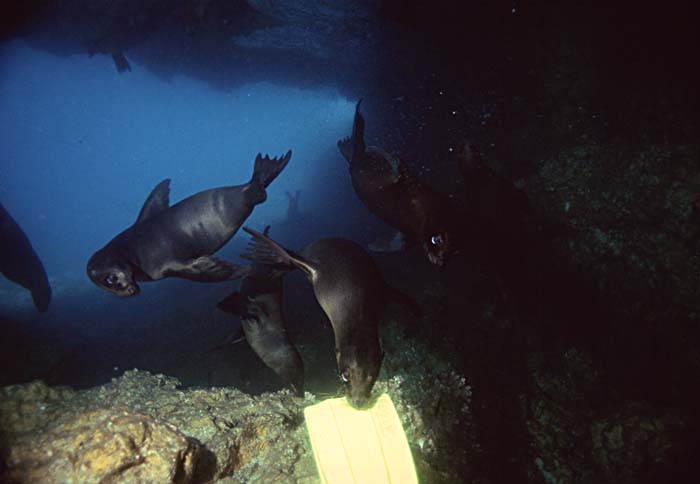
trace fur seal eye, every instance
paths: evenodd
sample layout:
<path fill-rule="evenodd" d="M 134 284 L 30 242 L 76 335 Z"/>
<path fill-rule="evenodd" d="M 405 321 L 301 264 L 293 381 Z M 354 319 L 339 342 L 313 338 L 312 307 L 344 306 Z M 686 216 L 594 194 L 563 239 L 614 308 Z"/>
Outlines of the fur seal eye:
<path fill-rule="evenodd" d="M 349 383 L 349 372 L 346 370 L 342 372 L 340 376 L 341 380 L 345 383 Z"/>
<path fill-rule="evenodd" d="M 106 277 L 104 281 L 106 285 L 111 286 L 117 283 L 118 279 L 118 277 L 116 274 L 112 273 Z"/>
<path fill-rule="evenodd" d="M 443 244 L 443 240 L 442 236 L 438 234 L 439 235 L 435 235 L 431 236 L 430 241 L 432 245 L 438 246 Z"/>

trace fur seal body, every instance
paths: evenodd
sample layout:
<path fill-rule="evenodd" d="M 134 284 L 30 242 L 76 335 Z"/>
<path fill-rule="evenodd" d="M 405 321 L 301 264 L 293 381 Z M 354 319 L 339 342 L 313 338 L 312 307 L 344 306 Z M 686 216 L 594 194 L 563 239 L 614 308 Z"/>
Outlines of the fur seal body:
<path fill-rule="evenodd" d="M 250 274 L 241 281 L 240 292 L 234 292 L 216 305 L 222 311 L 240 316 L 245 338 L 260 359 L 289 385 L 297 397 L 304 397 L 304 369 L 302 360 L 297 349 L 287 335 L 282 306 L 282 279 L 286 271 L 282 272 L 258 263 L 254 263 Z M 263 232 L 267 236 L 269 227 Z"/>
<path fill-rule="evenodd" d="M 378 331 L 378 324 L 388 301 L 393 298 L 404 302 L 406 297 L 386 284 L 382 275 L 372 258 L 361 246 L 349 240 L 338 238 L 320 239 L 306 247 L 300 254 L 289 251 L 259 232 L 243 227 L 254 237 L 247 253 L 244 257 L 277 267 L 281 265 L 300 269 L 305 272 L 313 287 L 316 299 L 330 320 L 335 336 L 336 356 L 340 376 L 346 387 L 346 395 L 350 404 L 359 409 L 368 403 L 372 389 L 378 375 L 383 357 Z"/>
<path fill-rule="evenodd" d="M 34 250 L 28 238 L 19 225 L 11 216 L 0 203 L 0 271 L 5 277 L 27 289 L 31 292 L 33 301 L 38 311 L 44 312 L 48 309 L 52 292 L 43 264 Z"/>
<path fill-rule="evenodd" d="M 140 292 L 136 281 L 153 281 L 168 277 L 178 277 L 201 282 L 218 282 L 239 278 L 246 274 L 249 269 L 211 256 L 230 240 L 251 213 L 254 206 L 266 200 L 266 187 L 279 175 L 291 158 L 291 150 L 279 159 L 257 154 L 253 175 L 250 181 L 243 185 L 224 187 L 202 191 L 169 207 L 169 178 L 157 185 L 147 199 L 135 223 L 117 236 L 91 257 L 87 265 L 87 273 L 91 280 L 100 287 L 120 296 L 132 296 Z"/>
<path fill-rule="evenodd" d="M 338 148 L 349 164 L 349 170 L 354 190 L 360 199 L 369 210 L 386 223 L 399 232 L 385 240 L 376 242 L 370 248 L 376 251 L 391 251 L 402 250 L 420 242 L 427 257 L 433 264 L 443 265 L 450 253 L 454 251 L 454 228 L 457 217 L 448 197 L 432 189 L 418 180 L 408 169 L 404 162 L 399 158 L 378 147 L 365 145 L 364 138 L 365 122 L 359 108 L 362 101 L 358 101 L 356 108 L 352 136 L 338 141 Z"/>

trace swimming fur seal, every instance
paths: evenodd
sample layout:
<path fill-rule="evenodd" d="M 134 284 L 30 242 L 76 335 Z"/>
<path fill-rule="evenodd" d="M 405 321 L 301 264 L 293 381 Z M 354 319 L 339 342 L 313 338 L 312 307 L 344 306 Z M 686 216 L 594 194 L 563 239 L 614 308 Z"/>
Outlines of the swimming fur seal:
<path fill-rule="evenodd" d="M 147 199 L 135 223 L 117 236 L 91 257 L 87 265 L 87 273 L 91 280 L 100 287 L 120 296 L 132 296 L 138 294 L 139 288 L 135 281 L 153 281 L 168 277 L 176 277 L 203 282 L 219 282 L 243 277 L 249 269 L 211 256 L 230 240 L 251 213 L 254 206 L 266 200 L 266 188 L 279 174 L 291 159 L 291 149 L 280 159 L 257 155 L 251 180 L 244 185 L 223 187 L 203 191 L 189 197 L 169 207 L 169 179 L 164 180 L 156 186 Z"/>
<path fill-rule="evenodd" d="M 408 169 L 405 163 L 399 158 L 376 146 L 366 146 L 364 140 L 365 121 L 360 111 L 361 99 L 356 106 L 352 135 L 339 141 L 338 148 L 349 164 L 349 170 L 354 190 L 360 199 L 369 210 L 386 223 L 399 231 L 385 240 L 376 242 L 369 247 L 373 250 L 385 252 L 403 250 L 420 242 L 429 261 L 437 265 L 443 265 L 450 254 L 455 251 L 455 225 L 459 218 L 451 204 L 449 198 L 419 181 Z"/>
<path fill-rule="evenodd" d="M 305 272 L 313 287 L 316 298 L 331 322 L 335 337 L 336 356 L 340 377 L 346 388 L 346 395 L 350 404 L 358 409 L 369 402 L 372 388 L 378 375 L 383 357 L 378 331 L 378 324 L 389 299 L 408 304 L 409 298 L 386 284 L 382 275 L 371 256 L 359 245 L 349 240 L 338 238 L 326 238 L 315 241 L 298 254 L 286 249 L 264 235 L 244 226 L 245 231 L 253 236 L 248 252 L 243 257 L 277 267 L 298 268 Z"/>
<path fill-rule="evenodd" d="M 282 306 L 282 280 L 286 271 L 279 271 L 259 263 L 254 263 L 250 274 L 241 281 L 239 292 L 235 292 L 218 303 L 217 307 L 223 311 L 240 317 L 245 338 L 262 361 L 287 383 L 290 385 L 295 395 L 299 397 L 304 397 L 304 369 L 302 360 L 297 349 L 287 335 Z M 269 226 L 263 232 L 267 237 Z"/>
<path fill-rule="evenodd" d="M 22 286 L 30 291 L 35 305 L 39 312 L 44 312 L 48 309 L 52 292 L 43 264 L 34 250 L 28 238 L 21 228 L 0 203 L 0 271 L 10 280 Z"/>

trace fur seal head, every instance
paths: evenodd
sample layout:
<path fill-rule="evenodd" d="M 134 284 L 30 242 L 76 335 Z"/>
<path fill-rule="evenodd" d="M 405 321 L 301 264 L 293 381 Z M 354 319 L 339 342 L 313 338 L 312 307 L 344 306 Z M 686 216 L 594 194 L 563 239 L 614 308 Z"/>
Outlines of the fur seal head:
<path fill-rule="evenodd" d="M 343 351 L 336 349 L 336 354 L 341 380 L 344 386 L 344 392 L 349 403 L 355 408 L 361 408 L 367 405 L 370 401 L 372 389 L 378 376 L 383 358 L 383 354 L 377 338 L 373 343 L 342 349 Z M 357 354 L 359 349 L 363 349 L 362 354 Z"/>
<path fill-rule="evenodd" d="M 443 266 L 449 257 L 456 252 L 454 249 L 452 242 L 452 238 L 449 230 L 440 230 L 433 233 L 422 242 L 422 245 L 424 252 L 431 263 L 439 266 Z"/>
<path fill-rule="evenodd" d="M 121 258 L 115 257 L 107 251 L 101 249 L 91 257 L 87 265 L 87 275 L 98 286 L 112 293 L 122 297 L 127 297 L 137 295 L 140 291 L 139 286 L 135 283 L 132 267 Z"/>

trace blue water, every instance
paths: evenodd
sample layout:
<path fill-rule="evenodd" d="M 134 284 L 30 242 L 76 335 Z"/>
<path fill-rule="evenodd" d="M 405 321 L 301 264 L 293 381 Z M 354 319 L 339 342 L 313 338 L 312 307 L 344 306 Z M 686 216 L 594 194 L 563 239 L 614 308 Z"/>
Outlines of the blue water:
<path fill-rule="evenodd" d="M 267 83 L 250 84 L 227 92 L 215 90 L 203 82 L 176 76 L 169 82 L 164 82 L 131 60 L 133 71 L 119 76 L 110 57 L 82 55 L 62 58 L 31 49 L 19 42 L 5 44 L 0 55 L 0 143 L 2 147 L 0 179 L 0 200 L 25 230 L 51 278 L 71 278 L 71 284 L 82 286 L 90 284 L 84 274 L 84 265 L 92 253 L 133 222 L 150 190 L 162 179 L 171 178 L 171 203 L 207 188 L 245 183 L 250 177 L 257 152 L 279 155 L 291 148 L 294 156 L 284 173 L 270 186 L 268 202 L 257 207 L 248 224 L 258 227 L 284 217 L 287 206 L 286 190 L 302 190 L 302 206 L 336 192 L 329 187 L 328 170 L 337 170 L 339 176 L 348 176 L 335 146 L 337 140 L 350 132 L 355 101 L 343 98 L 333 89 L 310 91 Z"/>
<path fill-rule="evenodd" d="M 210 285 L 172 278 L 141 285 L 141 295 L 123 300 L 93 285 L 84 272 L 89 256 L 133 223 L 151 189 L 162 179 L 171 178 L 171 204 L 209 187 L 244 184 L 250 179 L 257 152 L 277 157 L 292 148 L 292 161 L 268 189 L 268 200 L 257 207 L 245 225 L 260 229 L 270 223 L 273 237 L 294 249 L 324 235 L 357 237 L 365 225 L 379 224 L 353 194 L 345 161 L 336 148 L 337 140 L 350 134 L 355 103 L 332 89 L 306 90 L 268 82 L 245 85 L 227 92 L 179 75 L 166 83 L 130 59 L 133 72 L 118 74 L 110 57 L 104 55 L 59 57 L 31 49 L 19 41 L 0 45 L 0 201 L 25 231 L 44 265 L 54 293 L 47 313 L 37 313 L 28 291 L 0 276 L 0 321 L 4 335 L 0 348 L 8 368 L 3 384 L 40 378 L 53 384 L 93 386 L 134 367 L 176 376 L 186 384 L 234 385 L 251 391 L 281 388 L 280 383 L 245 344 L 212 354 L 206 351 L 239 326 L 238 320 L 216 310 L 216 303 L 238 287 L 238 281 Z M 331 331 L 313 298 L 310 286 L 298 274 L 289 276 L 291 330 L 325 341 L 328 361 L 315 368 L 336 381 Z M 249 240 L 242 230 L 216 255 L 236 262 Z M 302 220 L 287 220 L 287 192 L 301 191 Z"/>

